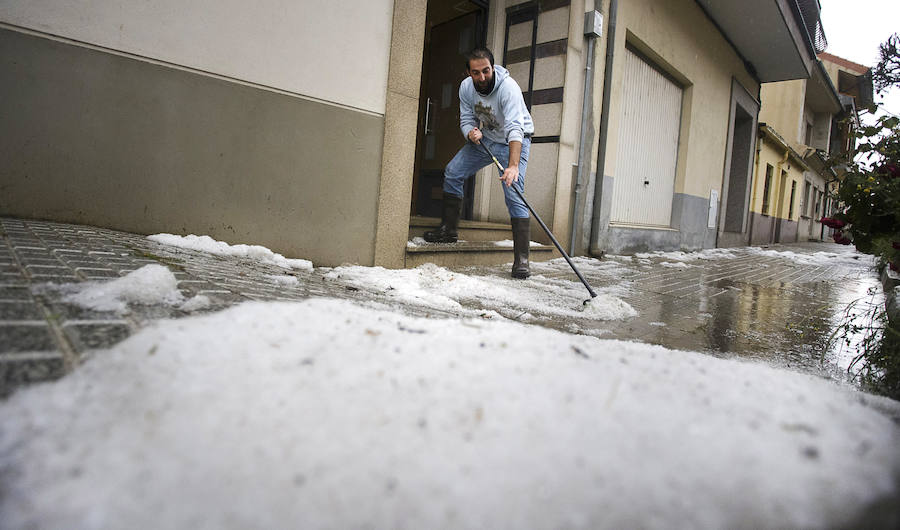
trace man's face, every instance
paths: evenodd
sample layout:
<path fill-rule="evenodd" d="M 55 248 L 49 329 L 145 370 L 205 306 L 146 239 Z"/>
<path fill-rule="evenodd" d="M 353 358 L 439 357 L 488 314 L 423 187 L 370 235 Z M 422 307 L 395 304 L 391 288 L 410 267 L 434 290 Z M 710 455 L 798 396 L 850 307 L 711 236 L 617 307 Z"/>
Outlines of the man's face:
<path fill-rule="evenodd" d="M 476 89 L 480 92 L 484 93 L 489 91 L 492 87 L 493 83 L 493 67 L 488 59 L 484 58 L 477 58 L 469 61 L 469 74 L 472 78 Z"/>

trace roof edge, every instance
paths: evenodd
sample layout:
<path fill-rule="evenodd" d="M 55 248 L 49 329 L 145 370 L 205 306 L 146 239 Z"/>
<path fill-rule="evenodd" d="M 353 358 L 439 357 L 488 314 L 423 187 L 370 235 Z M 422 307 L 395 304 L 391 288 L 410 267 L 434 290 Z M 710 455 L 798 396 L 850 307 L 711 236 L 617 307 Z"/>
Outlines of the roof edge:
<path fill-rule="evenodd" d="M 823 52 L 818 54 L 819 60 L 825 60 L 844 67 L 857 70 L 857 74 L 861 75 L 866 73 L 871 70 L 871 68 L 836 55 L 831 54 L 827 52 Z"/>

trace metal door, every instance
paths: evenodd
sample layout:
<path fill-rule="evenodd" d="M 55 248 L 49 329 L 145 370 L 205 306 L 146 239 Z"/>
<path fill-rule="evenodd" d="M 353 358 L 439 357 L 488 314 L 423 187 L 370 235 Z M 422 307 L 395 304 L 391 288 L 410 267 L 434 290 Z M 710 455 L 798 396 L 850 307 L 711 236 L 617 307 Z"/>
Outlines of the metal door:
<path fill-rule="evenodd" d="M 625 69 L 622 114 L 619 130 L 615 177 L 611 211 L 611 222 L 653 226 L 670 226 L 676 167 L 683 91 L 678 85 L 631 50 L 626 48 L 624 65 Z"/>

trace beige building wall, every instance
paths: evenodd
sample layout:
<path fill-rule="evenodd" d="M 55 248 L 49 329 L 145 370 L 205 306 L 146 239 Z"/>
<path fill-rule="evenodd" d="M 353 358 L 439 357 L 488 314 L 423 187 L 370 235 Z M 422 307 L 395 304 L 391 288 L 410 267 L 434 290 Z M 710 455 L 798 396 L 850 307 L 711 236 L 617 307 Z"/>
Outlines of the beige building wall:
<path fill-rule="evenodd" d="M 807 80 L 793 80 L 774 83 L 763 84 L 761 90 L 761 105 L 759 117 L 759 121 L 768 125 L 780 133 L 789 144 L 797 150 L 803 147 L 805 128 L 805 99 Z"/>
<path fill-rule="evenodd" d="M 838 87 L 838 72 L 845 71 L 854 75 L 863 75 L 870 69 L 863 65 L 859 65 L 850 61 L 826 54 L 820 54 L 819 58 L 822 62 L 829 77 L 834 85 Z"/>
<path fill-rule="evenodd" d="M 783 242 L 786 238 L 778 236 L 784 232 L 784 226 L 796 227 L 796 240 L 819 239 L 821 235 L 820 212 L 814 206 L 824 202 L 827 173 L 820 174 L 796 158 L 803 156 L 815 160 L 812 149 L 827 153 L 831 146 L 832 126 L 842 109 L 831 86 L 836 85 L 839 68 L 834 64 L 822 60 L 825 76 L 817 66 L 810 79 L 771 83 L 763 86 L 760 121 L 775 131 L 766 132 L 764 146 L 760 153 L 760 165 L 755 174 L 753 186 L 757 196 L 751 208 L 754 232 L 751 243 Z M 768 213 L 763 213 L 761 196 L 765 178 L 765 161 L 775 166 L 774 158 L 778 158 L 778 164 L 788 169 L 789 179 L 783 191 L 780 177 L 773 180 L 773 206 Z M 778 200 L 788 201 L 791 180 L 797 183 L 792 215 L 788 215 L 790 205 L 780 204 Z M 768 238 L 764 237 L 767 226 L 782 223 L 781 232 L 772 231 Z M 780 162 L 790 147 L 792 151 L 788 160 Z"/>
<path fill-rule="evenodd" d="M 97 1 L 69 5 L 39 0 L 29 3 L 0 0 L 0 116 L 0 214 L 96 225 L 142 233 L 205 234 L 227 242 L 262 244 L 286 255 L 311 259 L 318 265 L 350 263 L 402 265 L 409 213 L 393 206 L 409 195 L 414 145 L 404 139 L 414 136 L 420 69 L 424 3 L 417 0 L 379 0 L 362 4 L 312 2 L 208 3 Z"/>
<path fill-rule="evenodd" d="M 838 72 L 842 70 L 842 69 L 847 70 L 847 69 L 841 67 L 835 63 L 823 58 L 822 62 L 827 74 L 836 87 L 838 83 Z M 857 71 L 852 73 L 858 75 Z"/>
<path fill-rule="evenodd" d="M 617 57 L 623 54 L 626 41 L 629 41 L 685 86 L 679 156 L 675 192 L 707 197 L 711 189 L 720 189 L 728 126 L 732 78 L 736 78 L 751 94 L 757 94 L 759 86 L 746 71 L 742 62 L 718 30 L 693 1 L 685 0 L 672 0 L 663 2 L 652 0 L 631 0 L 619 3 L 619 27 L 615 44 Z M 613 110 L 621 107 L 621 90 L 614 88 L 610 107 L 614 112 L 610 119 L 610 130 L 618 130 L 620 117 Z M 614 175 L 616 164 L 615 156 L 616 138 L 611 134 L 607 154 L 605 173 Z M 622 86 L 623 60 L 615 61 L 614 82 L 617 87 Z"/>
<path fill-rule="evenodd" d="M 190 0 L 156 0 L 152 2 L 124 0 L 98 0 L 71 2 L 52 0 L 0 0 L 0 22 L 132 55 L 361 109 L 380 114 L 384 113 L 393 6 L 393 0 L 337 1 L 296 0 L 289 2 L 278 0 Z"/>
<path fill-rule="evenodd" d="M 758 141 L 758 153 L 752 186 L 750 206 L 751 244 L 755 245 L 776 242 L 790 242 L 797 241 L 805 183 L 811 173 L 803 162 L 799 160 L 796 154 L 785 147 L 782 143 L 765 136 Z M 765 193 L 765 182 L 768 167 L 772 167 L 772 171 L 767 210 L 763 209 Z M 795 192 L 791 197 L 792 184 Z"/>
<path fill-rule="evenodd" d="M 798 221 L 800 217 L 800 200 L 803 190 L 804 176 L 806 168 L 797 161 L 795 157 L 791 155 L 785 161 L 785 150 L 779 146 L 775 145 L 768 141 L 762 141 L 759 153 L 758 171 L 755 175 L 753 189 L 751 196 L 751 212 L 762 213 L 763 197 L 763 191 L 767 165 L 771 165 L 773 169 L 773 180 L 770 195 L 770 205 L 767 215 L 793 221 Z M 797 184 L 792 216 L 787 214 L 790 212 L 790 191 L 792 181 Z M 781 183 L 781 171 L 786 171 L 788 176 L 783 189 Z M 781 203 L 776 200 L 780 197 L 784 198 Z"/>
<path fill-rule="evenodd" d="M 644 249 L 690 249 L 707 248 L 716 245 L 716 228 L 708 228 L 708 216 L 713 215 L 721 202 L 726 153 L 729 141 L 729 125 L 732 102 L 732 86 L 734 81 L 754 99 L 758 97 L 759 86 L 731 45 L 695 2 L 688 0 L 630 0 L 618 4 L 613 71 L 608 127 L 610 132 L 605 149 L 605 163 L 601 173 L 603 185 L 600 211 L 595 217 L 599 223 L 599 231 L 593 235 L 597 248 L 612 252 L 629 252 Z M 609 225 L 610 198 L 618 170 L 618 132 L 622 125 L 624 82 L 624 57 L 627 42 L 657 67 L 683 87 L 680 130 L 674 186 L 672 229 L 659 229 Z"/>

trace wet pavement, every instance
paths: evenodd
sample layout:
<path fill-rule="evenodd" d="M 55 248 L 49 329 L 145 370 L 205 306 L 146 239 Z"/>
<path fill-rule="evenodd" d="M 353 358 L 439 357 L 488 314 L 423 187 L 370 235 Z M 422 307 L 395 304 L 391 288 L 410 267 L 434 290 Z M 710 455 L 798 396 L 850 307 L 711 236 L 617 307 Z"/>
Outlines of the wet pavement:
<path fill-rule="evenodd" d="M 590 284 L 597 289 L 616 288 L 615 295 L 634 307 L 639 316 L 620 320 L 574 322 L 564 317 L 534 319 L 531 323 L 604 338 L 633 340 L 727 357 L 761 359 L 780 366 L 839 379 L 853 352 L 825 346 L 847 305 L 856 299 L 880 304 L 880 283 L 869 259 L 859 259 L 853 248 L 823 242 L 791 245 L 773 245 L 768 249 L 805 255 L 825 252 L 841 254 L 846 258 L 809 263 L 734 248 L 734 258 L 688 261 L 678 269 L 664 255 L 645 258 L 611 257 L 602 260 L 576 259 Z M 327 268 L 288 272 L 300 281 L 290 286 L 274 284 L 270 276 L 288 274 L 284 268 L 239 258 L 218 256 L 159 244 L 140 235 L 80 225 L 0 218 L 0 397 L 27 383 L 56 379 L 71 370 L 94 350 L 110 347 L 154 320 L 196 315 L 168 305 L 132 306 L 126 315 L 85 309 L 62 302 L 61 292 L 46 285 L 112 279 L 153 263 L 164 264 L 173 272 L 184 296 L 207 295 L 212 305 L 198 312 L 216 311 L 247 300 L 297 300 L 321 296 L 366 301 L 389 302 L 389 298 L 339 281 L 326 281 Z M 545 281 L 577 281 L 566 265 L 559 260 L 549 264 L 533 263 L 533 273 Z M 416 316 L 453 317 L 459 314 L 411 304 L 390 302 L 394 309 Z M 459 269 L 464 273 L 507 278 L 508 266 Z M 466 304 L 477 309 L 477 301 Z"/>
<path fill-rule="evenodd" d="M 596 323 L 601 338 L 632 340 L 674 348 L 704 352 L 721 357 L 739 357 L 761 360 L 782 367 L 843 380 L 854 353 L 833 339 L 832 334 L 845 317 L 845 309 L 852 301 L 856 312 L 884 302 L 881 285 L 870 257 L 859 254 L 851 247 L 828 243 L 810 242 L 787 245 L 769 245 L 766 249 L 809 257 L 810 264 L 779 256 L 767 256 L 744 249 L 730 249 L 736 258 L 686 261 L 687 268 L 666 268 L 659 265 L 673 261 L 664 257 L 625 261 L 625 271 L 612 279 L 588 274 L 589 283 L 602 288 L 611 282 L 628 285 L 628 291 L 620 296 L 639 312 L 636 318 Z M 838 254 L 841 258 L 818 261 L 812 257 L 822 252 Z"/>

